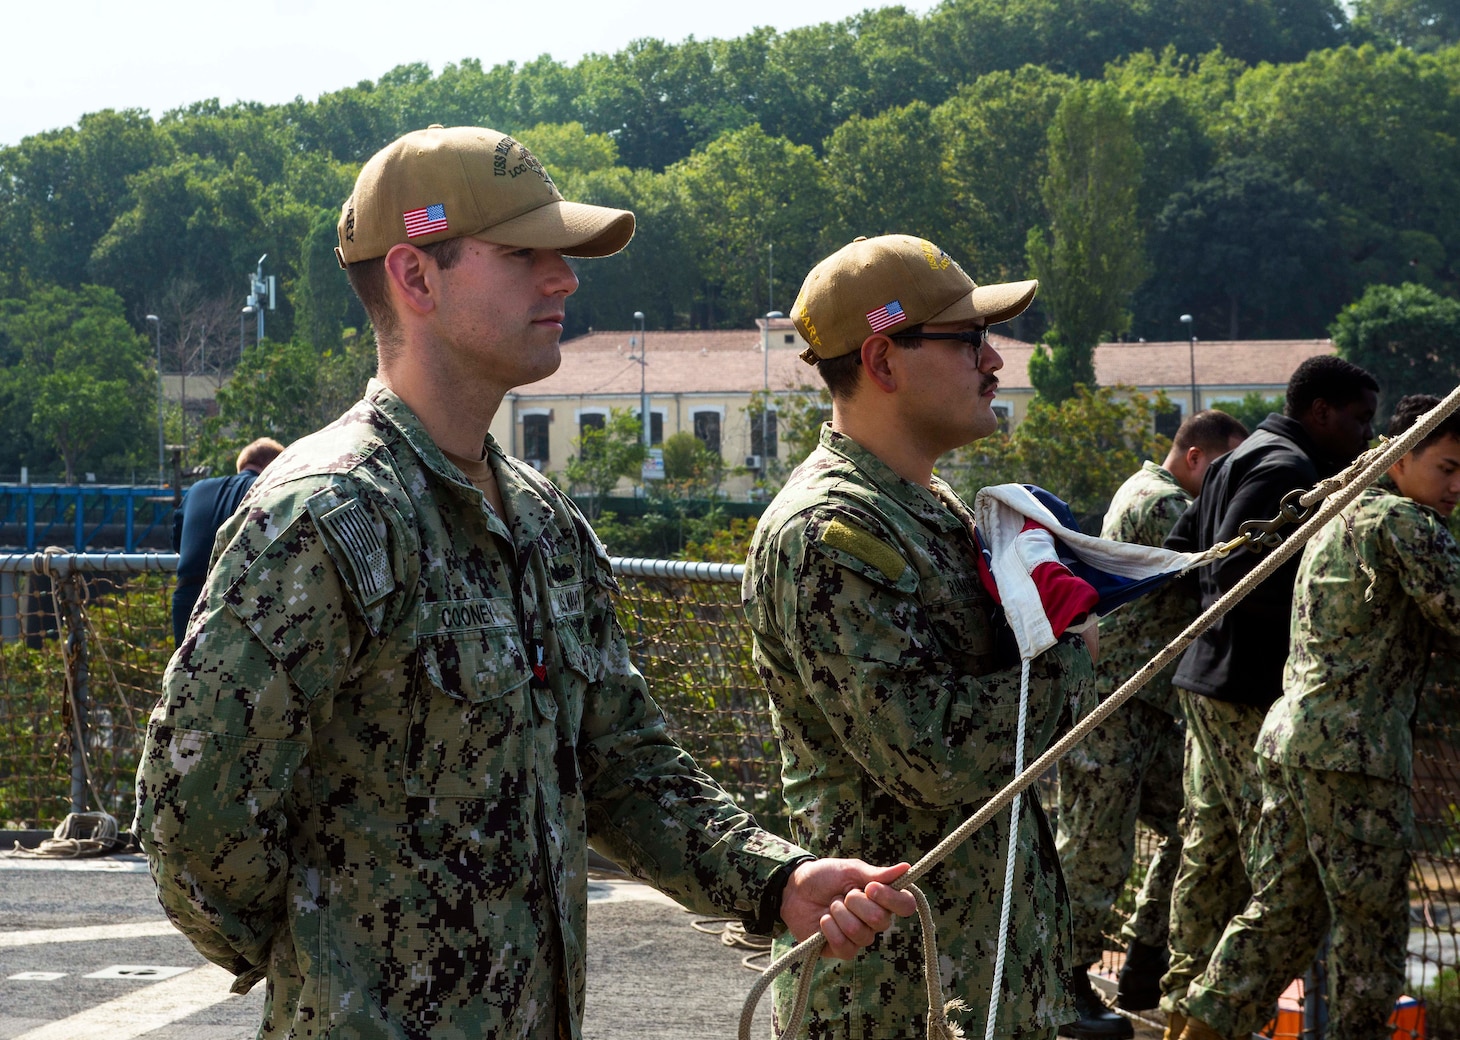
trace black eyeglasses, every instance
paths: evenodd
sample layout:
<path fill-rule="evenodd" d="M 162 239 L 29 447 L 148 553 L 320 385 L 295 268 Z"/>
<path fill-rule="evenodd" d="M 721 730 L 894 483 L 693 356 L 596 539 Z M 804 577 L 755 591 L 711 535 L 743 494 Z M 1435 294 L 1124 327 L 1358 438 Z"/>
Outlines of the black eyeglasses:
<path fill-rule="evenodd" d="M 976 364 L 981 360 L 981 350 L 988 345 L 988 331 L 986 326 L 978 328 L 948 333 L 924 332 L 899 334 L 889 337 L 894 340 L 938 340 L 959 341 L 974 348 Z"/>

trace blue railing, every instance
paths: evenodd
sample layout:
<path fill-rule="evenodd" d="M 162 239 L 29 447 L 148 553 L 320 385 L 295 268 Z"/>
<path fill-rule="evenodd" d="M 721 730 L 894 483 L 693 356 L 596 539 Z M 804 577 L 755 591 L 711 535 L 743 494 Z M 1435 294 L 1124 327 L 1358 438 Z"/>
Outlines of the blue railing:
<path fill-rule="evenodd" d="M 21 551 L 36 551 L 54 545 L 79 553 L 91 549 L 118 549 L 130 552 L 141 548 L 170 549 L 174 496 L 172 488 L 106 485 L 0 484 L 0 547 Z"/>

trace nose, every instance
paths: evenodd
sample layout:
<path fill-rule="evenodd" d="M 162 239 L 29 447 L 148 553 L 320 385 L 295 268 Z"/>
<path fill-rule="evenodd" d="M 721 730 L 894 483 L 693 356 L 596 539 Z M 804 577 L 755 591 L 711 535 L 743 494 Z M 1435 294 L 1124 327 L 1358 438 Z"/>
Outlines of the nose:
<path fill-rule="evenodd" d="M 1004 363 L 1002 357 L 990 342 L 986 341 L 982 347 L 980 353 L 979 371 L 991 373 L 1000 370 Z"/>
<path fill-rule="evenodd" d="M 540 268 L 539 272 L 545 295 L 570 295 L 576 291 L 579 286 L 579 280 L 568 261 L 559 251 L 544 250 L 541 254 Z"/>

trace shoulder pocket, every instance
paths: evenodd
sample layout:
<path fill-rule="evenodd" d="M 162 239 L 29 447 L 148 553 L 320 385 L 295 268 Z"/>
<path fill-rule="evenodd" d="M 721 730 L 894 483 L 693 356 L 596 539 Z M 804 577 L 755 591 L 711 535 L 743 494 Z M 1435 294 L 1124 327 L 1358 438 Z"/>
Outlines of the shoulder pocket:
<path fill-rule="evenodd" d="M 852 520 L 833 517 L 813 521 L 809 539 L 816 550 L 829 560 L 880 586 L 904 593 L 914 592 L 919 585 L 917 572 L 907 561 L 898 547 Z"/>

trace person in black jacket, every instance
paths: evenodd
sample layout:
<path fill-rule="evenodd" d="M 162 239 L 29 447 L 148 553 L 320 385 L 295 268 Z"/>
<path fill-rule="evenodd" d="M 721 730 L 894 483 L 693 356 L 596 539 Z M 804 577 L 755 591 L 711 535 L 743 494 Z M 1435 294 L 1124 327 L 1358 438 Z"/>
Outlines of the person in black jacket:
<path fill-rule="evenodd" d="M 1228 921 L 1243 910 L 1250 895 L 1242 854 L 1258 818 L 1261 798 L 1253 743 L 1269 706 L 1281 695 L 1282 670 L 1287 656 L 1292 592 L 1299 559 L 1295 555 L 1187 648 L 1174 678 L 1187 726 L 1183 779 L 1185 800 L 1182 860 L 1172 894 L 1169 971 L 1162 981 L 1162 1008 L 1168 1012 L 1167 1040 L 1178 1040 L 1187 1026 L 1186 987 L 1203 971 Z M 1288 382 L 1284 415 L 1270 414 L 1241 446 L 1210 465 L 1199 496 L 1174 527 L 1164 545 L 1180 551 L 1200 551 L 1236 537 L 1242 521 L 1274 518 L 1285 495 L 1339 472 L 1364 450 L 1372 436 L 1371 422 L 1377 407 L 1378 383 L 1367 371 L 1331 354 L 1304 360 Z M 1256 567 L 1262 556 L 1243 549 L 1196 573 L 1203 611 Z"/>
<path fill-rule="evenodd" d="M 258 475 L 284 450 L 284 446 L 272 438 L 264 437 L 255 440 L 243 448 L 236 461 L 237 475 L 200 480 L 189 488 L 180 507 L 174 513 L 173 548 L 179 555 L 177 578 L 172 604 L 172 623 L 176 645 L 181 645 L 189 616 L 202 591 L 207 574 L 216 533 L 236 509 Z"/>

